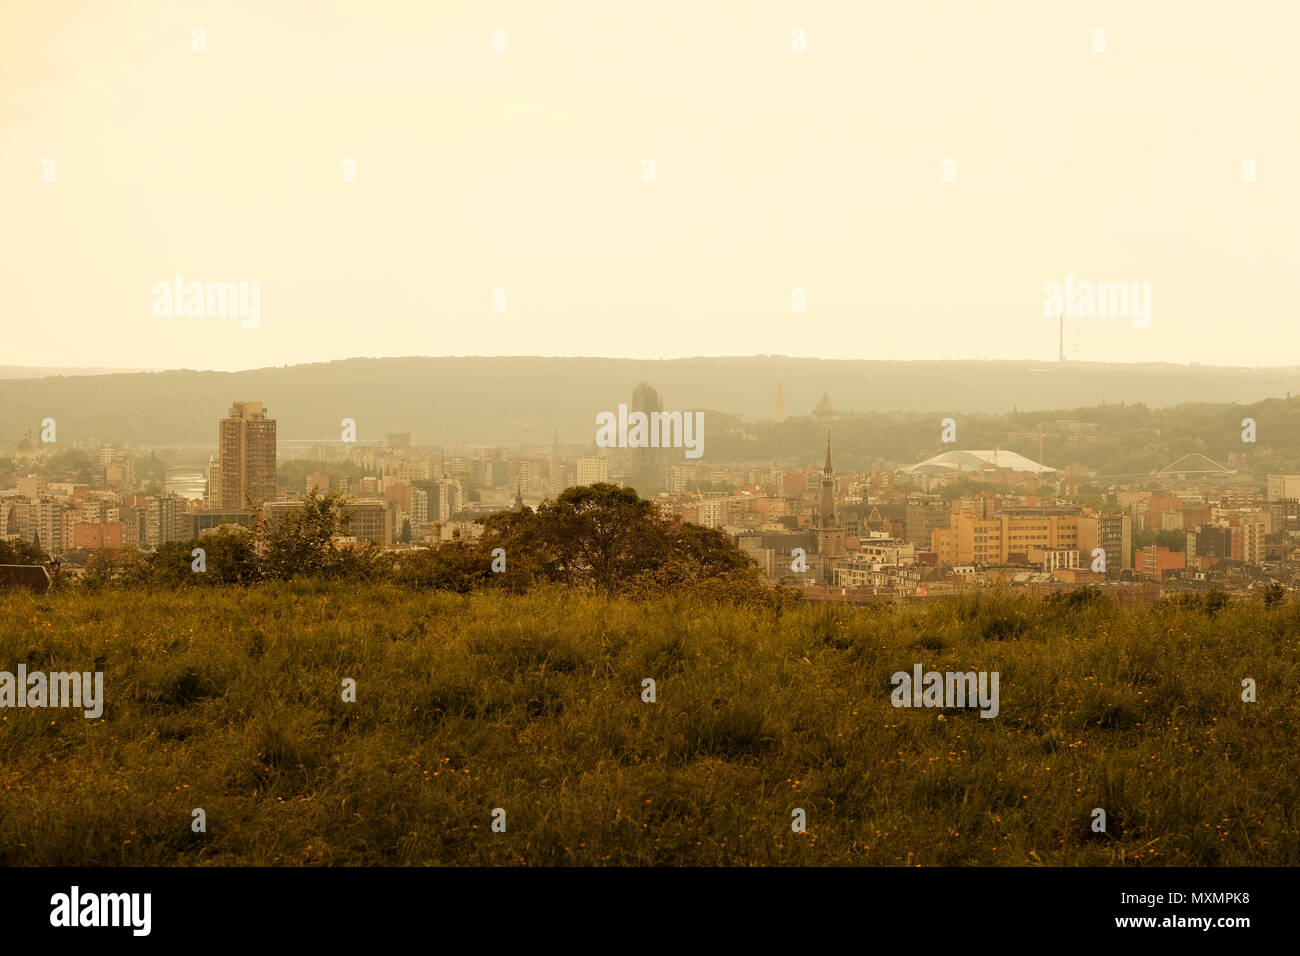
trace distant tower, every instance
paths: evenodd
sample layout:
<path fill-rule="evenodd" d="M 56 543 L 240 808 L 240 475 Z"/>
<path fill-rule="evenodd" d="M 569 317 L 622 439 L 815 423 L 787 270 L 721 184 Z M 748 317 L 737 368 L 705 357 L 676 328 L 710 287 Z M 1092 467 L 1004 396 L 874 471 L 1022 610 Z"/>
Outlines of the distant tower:
<path fill-rule="evenodd" d="M 821 485 L 821 506 L 819 519 L 821 528 L 832 528 L 835 524 L 834 489 L 834 482 L 832 465 L 830 436 L 828 432 L 826 457 Z"/>
<path fill-rule="evenodd" d="M 834 484 L 834 475 L 831 458 L 830 434 L 828 429 L 827 450 L 821 485 L 821 497 L 815 529 L 820 557 L 822 584 L 834 584 L 834 571 L 836 560 L 845 556 L 844 533 L 835 515 Z"/>
<path fill-rule="evenodd" d="M 204 501 L 204 507 L 210 509 L 216 509 L 220 507 L 221 498 L 220 485 L 221 470 L 219 460 L 214 456 L 210 456 L 207 468 L 207 483 Z"/>
<path fill-rule="evenodd" d="M 248 507 L 257 508 L 276 497 L 277 464 L 276 421 L 268 418 L 263 404 L 259 402 L 234 402 L 226 419 L 219 420 L 218 452 L 220 508 L 238 510 Z"/>
<path fill-rule="evenodd" d="M 517 486 L 517 492 L 514 501 L 514 511 L 522 511 L 525 506 L 524 500 L 522 496 L 522 487 L 520 482 Z"/>
<path fill-rule="evenodd" d="M 659 489 L 663 485 L 665 456 L 662 448 L 652 448 L 629 448 L 627 452 L 631 460 L 631 470 L 634 480 L 634 487 L 644 495 Z M 653 421 L 652 413 L 662 413 L 663 405 L 659 392 L 643 380 L 634 391 L 629 412 L 644 412 L 648 421 Z"/>
<path fill-rule="evenodd" d="M 786 411 L 782 385 L 779 381 L 775 402 L 774 422 L 779 425 L 784 423 L 786 419 Z"/>

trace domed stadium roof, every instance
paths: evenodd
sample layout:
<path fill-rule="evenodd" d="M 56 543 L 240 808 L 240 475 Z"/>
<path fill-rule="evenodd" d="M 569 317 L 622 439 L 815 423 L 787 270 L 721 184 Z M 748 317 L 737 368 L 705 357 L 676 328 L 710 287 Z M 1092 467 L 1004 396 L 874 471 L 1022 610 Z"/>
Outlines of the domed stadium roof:
<path fill-rule="evenodd" d="M 1034 461 L 1016 453 L 998 449 L 984 450 L 957 450 L 946 452 L 905 469 L 908 472 L 928 474 L 943 474 L 974 473 L 1004 470 L 1050 475 L 1056 474 L 1058 470 Z"/>

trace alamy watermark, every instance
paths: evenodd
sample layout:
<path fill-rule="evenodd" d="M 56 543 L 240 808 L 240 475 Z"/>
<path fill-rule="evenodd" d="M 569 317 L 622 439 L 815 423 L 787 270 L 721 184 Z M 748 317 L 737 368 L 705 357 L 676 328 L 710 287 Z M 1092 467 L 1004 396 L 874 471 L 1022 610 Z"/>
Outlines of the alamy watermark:
<path fill-rule="evenodd" d="M 82 708 L 84 717 L 91 719 L 99 718 L 103 712 L 103 672 L 28 672 L 25 664 L 19 664 L 16 673 L 0 670 L 0 708 Z"/>
<path fill-rule="evenodd" d="M 896 672 L 890 677 L 894 688 L 890 700 L 894 707 L 958 708 L 979 707 L 981 718 L 995 718 L 1000 711 L 999 672 L 923 672 L 922 664 L 915 664 L 912 674 L 902 671 Z"/>
<path fill-rule="evenodd" d="M 185 281 L 182 273 L 176 273 L 171 282 L 164 280 L 155 283 L 151 290 L 155 296 L 152 307 L 153 316 L 160 318 L 240 318 L 242 328 L 257 328 L 260 322 L 260 281 L 216 282 Z"/>
<path fill-rule="evenodd" d="M 1071 274 L 1067 274 L 1065 283 L 1051 281 L 1043 285 L 1044 304 L 1043 315 L 1050 318 L 1111 318 L 1130 319 L 1134 328 L 1148 328 L 1151 321 L 1151 282 L 1079 281 Z"/>
<path fill-rule="evenodd" d="M 73 885 L 68 893 L 56 893 L 51 898 L 50 924 L 54 927 L 127 927 L 136 937 L 148 936 L 151 931 L 151 893 L 83 893 L 78 885 Z"/>
<path fill-rule="evenodd" d="M 624 447 L 629 448 L 684 448 L 686 458 L 700 458 L 703 453 L 704 412 L 653 412 L 634 411 L 629 414 L 627 404 L 619 404 L 617 414 L 605 410 L 596 415 L 596 445 L 602 448 Z"/>

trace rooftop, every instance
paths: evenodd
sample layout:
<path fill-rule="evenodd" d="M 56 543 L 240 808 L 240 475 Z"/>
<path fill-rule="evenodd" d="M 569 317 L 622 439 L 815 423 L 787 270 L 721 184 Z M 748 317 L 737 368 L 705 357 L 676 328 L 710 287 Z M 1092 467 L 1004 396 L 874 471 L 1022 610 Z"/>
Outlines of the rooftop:
<path fill-rule="evenodd" d="M 953 474 L 965 472 L 984 472 L 1001 470 L 1022 471 L 1045 475 L 1056 475 L 1058 470 L 1031 460 L 1017 453 L 998 449 L 984 450 L 955 450 L 946 452 L 905 469 L 909 473 L 936 474 Z"/>

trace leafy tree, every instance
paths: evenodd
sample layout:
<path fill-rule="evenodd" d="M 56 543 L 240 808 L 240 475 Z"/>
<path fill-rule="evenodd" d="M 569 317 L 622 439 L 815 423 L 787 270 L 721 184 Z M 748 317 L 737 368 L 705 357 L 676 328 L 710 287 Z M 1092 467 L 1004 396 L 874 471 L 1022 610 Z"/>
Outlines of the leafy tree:
<path fill-rule="evenodd" d="M 1006 486 L 969 478 L 958 478 L 943 485 L 934 492 L 940 496 L 950 501 L 958 498 L 980 494 L 986 491 L 997 493 L 1006 493 Z"/>
<path fill-rule="evenodd" d="M 51 455 L 46 461 L 44 472 L 48 478 L 86 484 L 90 483 L 97 464 L 86 451 L 79 449 L 70 449 Z"/>
<path fill-rule="evenodd" d="M 22 539 L 0 539 L 0 564 L 23 564 L 27 565 L 42 564 L 48 562 L 48 557 L 36 542 L 29 542 Z"/>
<path fill-rule="evenodd" d="M 84 582 L 91 587 L 115 585 L 169 588 L 231 584 L 298 577 L 330 577 L 361 581 L 387 576 L 403 584 L 462 593 L 492 586 L 520 592 L 547 582 L 635 597 L 685 592 L 715 600 L 782 605 L 793 593 L 768 587 L 757 565 L 721 532 L 665 517 L 633 490 L 603 483 L 569 489 L 534 510 L 506 511 L 480 518 L 484 533 L 477 541 L 455 540 L 430 548 L 389 555 L 373 545 L 339 548 L 333 540 L 347 526 L 341 495 L 309 493 L 298 507 L 253 534 L 243 529 L 224 529 L 189 542 L 167 542 L 149 557 L 132 548 L 98 549 L 89 561 Z M 192 549 L 205 548 L 207 573 L 192 572 Z M 506 573 L 492 571 L 497 548 L 506 552 Z"/>
<path fill-rule="evenodd" d="M 151 452 L 150 457 L 132 457 L 132 469 L 136 482 L 143 485 L 155 485 L 161 487 L 165 482 L 165 463 L 157 457 L 156 452 Z"/>
<path fill-rule="evenodd" d="M 354 545 L 350 544 L 335 549 L 331 562 L 323 572 L 329 576 L 361 581 L 373 580 L 391 574 L 392 561 L 382 548 L 372 542 Z"/>
<path fill-rule="evenodd" d="M 535 514 L 538 539 L 564 583 L 613 593 L 620 578 L 629 577 L 653 563 L 661 536 L 654 533 L 656 512 L 650 502 L 639 497 L 634 490 L 607 483 L 565 489 L 554 501 L 544 501 Z"/>
<path fill-rule="evenodd" d="M 261 576 L 256 549 L 255 535 L 245 527 L 221 527 L 214 532 L 196 539 L 191 545 L 204 548 L 206 553 L 207 576 L 213 583 L 246 585 L 256 582 Z"/>
<path fill-rule="evenodd" d="M 493 574 L 490 569 L 490 557 L 480 548 L 471 547 L 462 541 L 441 542 L 437 547 L 403 553 L 397 560 L 393 576 L 400 584 L 466 593 L 486 585 Z"/>
<path fill-rule="evenodd" d="M 1172 552 L 1181 552 L 1185 550 L 1186 544 L 1186 532 L 1181 530 L 1161 530 L 1145 529 L 1132 532 L 1131 542 L 1135 552 L 1153 546 L 1166 547 Z"/>
<path fill-rule="evenodd" d="M 151 577 L 151 567 L 145 555 L 136 548 L 97 548 L 88 558 L 82 579 L 83 585 L 93 588 L 108 586 L 136 587 L 148 584 Z"/>
<path fill-rule="evenodd" d="M 146 557 L 148 582 L 153 586 L 164 588 L 176 588 L 205 583 L 199 579 L 206 576 L 193 573 L 191 569 L 191 542 L 171 541 L 159 545 L 155 552 Z"/>
<path fill-rule="evenodd" d="M 522 510 L 498 512 L 478 519 L 485 529 L 478 544 L 489 564 L 493 550 L 499 547 L 506 554 L 507 572 L 503 574 L 492 574 L 488 581 L 490 585 L 513 591 L 523 591 L 542 581 L 560 581 L 565 579 L 559 557 L 539 536 L 538 519 L 534 510 L 526 506 Z"/>
<path fill-rule="evenodd" d="M 544 502 L 536 511 L 503 512 L 481 519 L 486 531 L 478 543 L 484 563 L 490 563 L 490 550 L 499 547 L 506 552 L 508 573 L 488 575 L 490 584 L 519 588 L 545 580 L 612 593 L 641 596 L 684 588 L 696 589 L 704 582 L 712 582 L 716 588 L 754 595 L 768 590 L 756 565 L 721 532 L 661 516 L 652 504 L 629 489 L 603 483 L 567 489 L 556 500 Z"/>
<path fill-rule="evenodd" d="M 343 533 L 347 524 L 340 493 L 331 491 L 322 496 L 313 489 L 302 500 L 302 506 L 287 512 L 271 525 L 259 531 L 260 566 L 263 576 L 269 579 L 286 579 L 299 576 L 334 575 L 345 562 L 342 554 L 332 546 L 333 536 Z"/>
<path fill-rule="evenodd" d="M 646 597 L 667 593 L 676 595 L 687 594 L 735 603 L 783 605 L 794 601 L 797 589 L 768 587 L 756 562 L 733 545 L 729 538 L 719 531 L 673 519 L 661 519 L 658 530 L 663 557 L 655 563 L 640 570 L 629 579 L 620 583 L 619 592 L 628 597 Z"/>
<path fill-rule="evenodd" d="M 210 586 L 230 584 L 250 584 L 261 578 L 253 533 L 242 528 L 225 528 L 186 542 L 175 541 L 162 544 L 148 558 L 148 580 L 151 586 L 172 588 L 192 586 Z M 200 573 L 193 570 L 194 548 L 203 548 L 206 570 Z"/>

